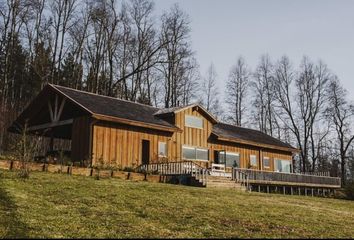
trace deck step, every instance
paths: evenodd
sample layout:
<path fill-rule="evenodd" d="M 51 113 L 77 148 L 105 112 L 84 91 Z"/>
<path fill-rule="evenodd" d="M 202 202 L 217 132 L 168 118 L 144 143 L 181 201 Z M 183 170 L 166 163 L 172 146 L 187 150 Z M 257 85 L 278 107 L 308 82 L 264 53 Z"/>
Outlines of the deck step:
<path fill-rule="evenodd" d="M 206 184 L 207 189 L 208 188 L 225 188 L 232 189 L 245 190 L 245 187 L 240 184 L 235 182 L 228 177 L 218 176 L 208 176 Z"/>

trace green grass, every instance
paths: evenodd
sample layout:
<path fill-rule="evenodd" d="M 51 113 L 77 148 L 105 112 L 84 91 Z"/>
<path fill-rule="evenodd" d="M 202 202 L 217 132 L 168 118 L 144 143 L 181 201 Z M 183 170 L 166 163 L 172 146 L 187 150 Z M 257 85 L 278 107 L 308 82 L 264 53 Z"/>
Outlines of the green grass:
<path fill-rule="evenodd" d="M 207 189 L 165 184 L 127 181 L 116 179 L 107 179 L 95 180 L 89 177 L 72 176 L 46 173 L 31 173 L 30 178 L 26 180 L 18 179 L 15 173 L 0 170 L 0 238 L 17 237 L 49 237 L 54 238 L 113 237 L 117 238 L 136 237 L 177 237 L 181 238 L 210 237 L 314 237 L 318 238 L 331 237 L 354 237 L 354 202 L 342 200 L 294 196 L 272 195 L 253 193 L 244 193 L 231 190 Z"/>

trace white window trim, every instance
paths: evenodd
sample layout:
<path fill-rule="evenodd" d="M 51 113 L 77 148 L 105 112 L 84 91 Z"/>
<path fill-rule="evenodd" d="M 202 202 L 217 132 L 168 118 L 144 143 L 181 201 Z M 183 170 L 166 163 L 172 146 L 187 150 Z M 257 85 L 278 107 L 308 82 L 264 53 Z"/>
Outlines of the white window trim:
<path fill-rule="evenodd" d="M 167 142 L 159 141 L 158 141 L 158 156 L 161 157 L 167 157 L 168 153 L 168 149 Z M 160 149 L 159 146 L 160 148 L 160 143 L 164 143 L 165 144 L 165 148 L 166 152 L 165 150 L 166 154 L 165 155 L 161 155 L 160 153 Z"/>
<path fill-rule="evenodd" d="M 226 150 L 226 155 L 240 156 L 240 154 L 235 152 L 227 152 Z"/>
<path fill-rule="evenodd" d="M 196 147 L 187 146 L 183 145 L 182 148 L 182 157 L 184 160 L 197 161 L 209 162 L 209 150 L 208 148 Z M 197 157 L 196 149 L 197 151 L 197 149 L 202 150 L 203 150 L 207 151 L 208 155 L 208 160 L 202 159 L 192 159 L 184 158 L 183 155 L 183 148 L 190 149 L 196 150 L 195 151 L 195 156 Z"/>
<path fill-rule="evenodd" d="M 262 162 L 263 164 L 262 164 L 264 168 L 270 169 L 268 168 L 272 167 L 270 165 L 270 161 L 271 161 L 270 157 L 263 157 L 263 161 Z M 270 166 L 265 166 L 264 163 L 265 158 L 266 159 L 268 159 L 269 165 Z"/>
<path fill-rule="evenodd" d="M 254 167 L 258 166 L 257 159 L 257 155 L 255 155 L 251 154 L 250 157 L 250 165 Z M 256 164 L 252 164 L 251 159 L 253 157 L 255 157 L 256 161 Z"/>
<path fill-rule="evenodd" d="M 291 173 L 293 167 L 292 166 L 292 160 L 288 160 L 284 159 L 274 158 L 274 171 L 275 171 L 280 172 L 278 171 L 277 171 L 276 166 L 277 166 L 276 162 L 277 160 L 280 161 L 288 161 L 290 164 L 289 163 L 290 167 L 290 172 L 282 172 L 285 173 Z"/>
<path fill-rule="evenodd" d="M 203 131 L 204 127 L 204 123 L 203 118 L 191 115 L 186 114 L 185 117 L 185 127 L 188 127 L 198 129 L 202 129 Z M 202 122 L 202 127 L 199 127 L 188 125 L 186 119 L 188 117 L 190 117 L 200 119 Z"/>
<path fill-rule="evenodd" d="M 239 164 L 240 166 L 237 167 L 240 168 L 241 164 L 241 162 L 240 153 L 236 152 L 230 152 L 226 151 L 226 155 L 237 156 L 239 157 Z M 225 165 L 226 163 L 226 158 L 225 160 Z"/>

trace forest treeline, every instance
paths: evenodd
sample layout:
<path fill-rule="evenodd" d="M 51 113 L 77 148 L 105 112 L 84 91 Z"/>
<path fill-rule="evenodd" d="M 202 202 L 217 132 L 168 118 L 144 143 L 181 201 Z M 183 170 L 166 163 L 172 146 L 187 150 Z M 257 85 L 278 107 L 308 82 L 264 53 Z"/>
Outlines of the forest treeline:
<path fill-rule="evenodd" d="M 157 14 L 153 1 L 147 0 L 115 1 L 110 0 L 0 0 L 0 152 L 11 150 L 10 143 L 14 136 L 8 133 L 6 129 L 27 104 L 48 83 L 50 83 L 165 108 L 186 105 L 193 102 L 199 102 L 220 119 L 235 125 L 254 128 L 287 142 L 300 149 L 300 153 L 294 158 L 296 171 L 303 172 L 330 171 L 333 176 L 341 176 L 343 182 L 354 178 L 354 168 L 353 133 L 352 129 L 354 108 L 348 98 L 348 94 L 335 74 L 331 72 L 325 63 L 321 61 L 316 62 L 305 56 L 299 66 L 294 66 L 286 55 L 274 61 L 268 54 L 260 56 L 258 65 L 252 69 L 241 56 L 231 66 L 228 79 L 219 79 L 213 63 L 205 73 L 200 73 L 198 64 L 191 42 L 191 27 L 189 15 L 176 4 L 171 6 L 161 14 Z M 221 81 L 225 81 L 226 88 L 222 89 L 217 85 Z"/>

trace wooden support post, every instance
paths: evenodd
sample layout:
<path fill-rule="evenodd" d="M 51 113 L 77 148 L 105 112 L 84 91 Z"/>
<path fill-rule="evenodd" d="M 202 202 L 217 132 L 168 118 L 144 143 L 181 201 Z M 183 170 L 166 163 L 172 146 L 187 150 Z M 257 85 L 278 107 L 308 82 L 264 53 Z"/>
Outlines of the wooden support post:
<path fill-rule="evenodd" d="M 314 191 L 312 187 L 311 190 L 312 198 L 314 195 Z"/>
<path fill-rule="evenodd" d="M 267 185 L 267 192 L 269 195 L 269 185 Z"/>
<path fill-rule="evenodd" d="M 290 187 L 291 193 L 292 196 L 293 194 L 293 187 Z"/>
<path fill-rule="evenodd" d="M 305 186 L 305 196 L 307 196 L 307 188 Z"/>
<path fill-rule="evenodd" d="M 261 192 L 260 185 L 258 185 L 258 192 Z"/>
<path fill-rule="evenodd" d="M 285 186 L 283 186 L 283 193 L 285 196 L 286 191 Z"/>
<path fill-rule="evenodd" d="M 301 195 L 301 189 L 302 188 L 298 187 L 298 195 Z"/>
<path fill-rule="evenodd" d="M 320 190 L 321 189 L 317 188 L 317 196 L 320 196 Z"/>
<path fill-rule="evenodd" d="M 52 152 L 54 149 L 54 136 L 53 129 L 51 129 L 50 146 L 49 144 L 49 148 L 51 149 L 48 149 Z"/>
<path fill-rule="evenodd" d="M 278 193 L 278 188 L 279 187 L 275 186 L 275 192 Z"/>

